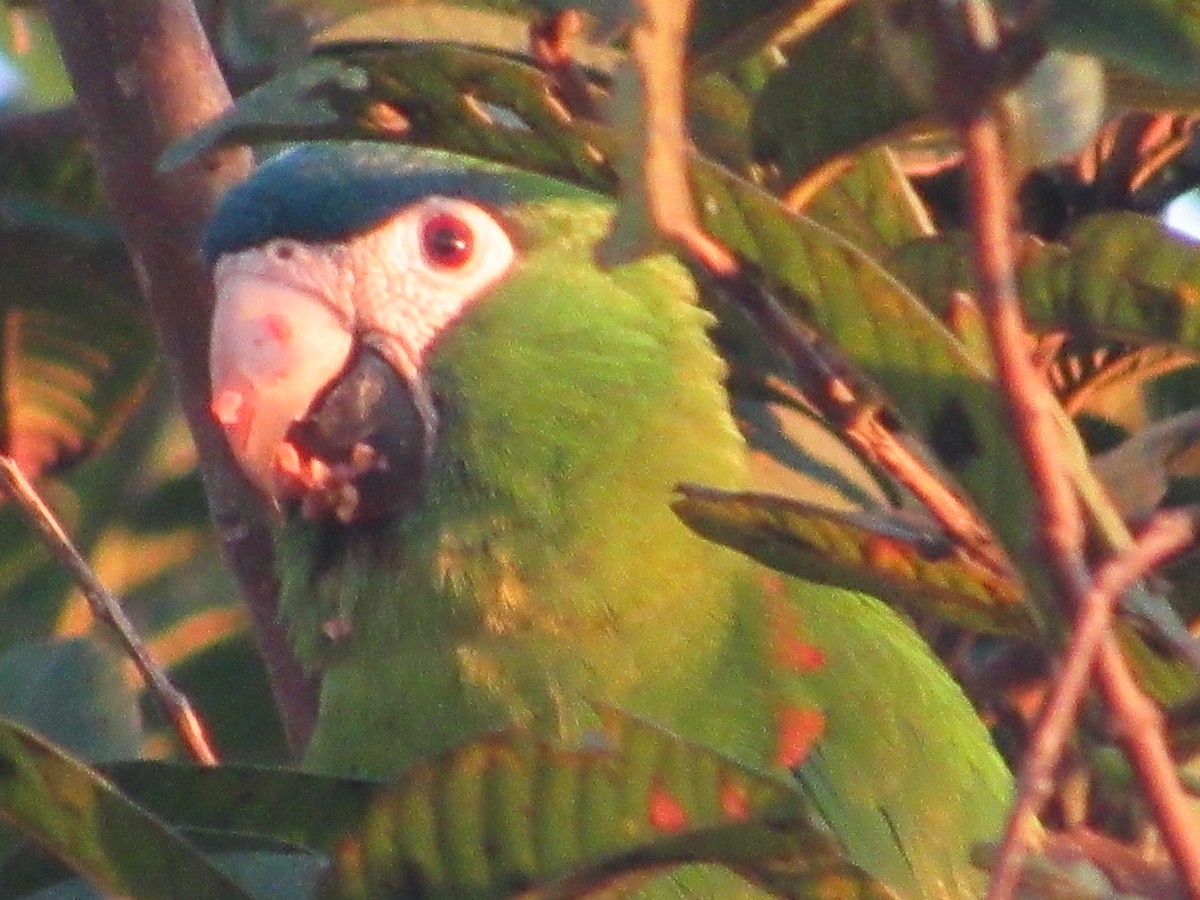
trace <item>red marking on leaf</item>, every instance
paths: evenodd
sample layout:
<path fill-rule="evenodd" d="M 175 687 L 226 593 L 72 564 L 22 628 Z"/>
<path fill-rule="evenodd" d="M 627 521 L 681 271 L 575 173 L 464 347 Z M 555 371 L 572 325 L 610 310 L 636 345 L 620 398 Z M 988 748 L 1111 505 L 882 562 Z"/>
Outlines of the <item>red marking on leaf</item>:
<path fill-rule="evenodd" d="M 777 596 L 783 593 L 785 589 L 784 579 L 774 572 L 766 572 L 761 575 L 761 583 L 765 593 L 771 596 Z"/>
<path fill-rule="evenodd" d="M 773 663 L 780 668 L 803 674 L 818 670 L 826 664 L 826 657 L 823 651 L 815 645 L 804 640 L 800 636 L 802 628 L 800 615 L 794 607 L 781 600 L 771 604 L 769 609 L 771 633 L 770 637 Z"/>
<path fill-rule="evenodd" d="M 647 813 L 650 824 L 656 829 L 663 832 L 676 832 L 686 829 L 689 823 L 688 815 L 679 800 L 657 782 L 652 784 L 647 796 Z"/>
<path fill-rule="evenodd" d="M 242 392 L 232 389 L 226 389 L 217 394 L 211 402 L 211 411 L 218 422 L 227 429 L 241 423 L 246 407 L 246 398 Z"/>
<path fill-rule="evenodd" d="M 725 780 L 721 783 L 719 796 L 721 808 L 726 817 L 732 820 L 739 821 L 746 820 L 750 814 L 749 798 L 744 787 L 731 781 Z"/>
<path fill-rule="evenodd" d="M 865 542 L 864 553 L 867 563 L 882 570 L 908 576 L 913 574 L 912 551 L 910 546 L 902 541 L 880 535 L 873 535 Z"/>
<path fill-rule="evenodd" d="M 821 649 L 794 636 L 780 635 L 777 644 L 776 661 L 783 667 L 801 673 L 808 673 L 821 669 L 826 663 L 826 658 L 824 653 Z"/>
<path fill-rule="evenodd" d="M 778 717 L 775 762 L 789 769 L 796 767 L 804 760 L 815 743 L 822 736 L 825 726 L 825 716 L 821 711 L 808 707 L 788 706 L 781 709 Z"/>

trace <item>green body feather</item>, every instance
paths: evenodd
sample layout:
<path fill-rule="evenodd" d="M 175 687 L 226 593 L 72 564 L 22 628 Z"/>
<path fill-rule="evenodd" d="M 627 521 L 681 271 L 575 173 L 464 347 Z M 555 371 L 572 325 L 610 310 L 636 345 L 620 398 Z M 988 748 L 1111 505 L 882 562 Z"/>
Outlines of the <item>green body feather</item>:
<path fill-rule="evenodd" d="M 796 771 L 805 791 L 857 863 L 908 897 L 973 897 L 982 885 L 965 861 L 971 843 L 997 835 L 1010 789 L 1009 777 L 964 697 L 904 621 L 870 598 L 783 578 L 694 535 L 670 511 L 672 488 L 682 480 L 738 489 L 746 485 L 746 450 L 728 410 L 720 362 L 705 333 L 710 323 L 682 269 L 661 258 L 605 273 L 590 264 L 590 247 L 607 225 L 607 208 L 564 188 L 556 196 L 512 202 L 503 209 L 523 251 L 516 269 L 441 337 L 431 353 L 427 379 L 440 404 L 440 437 L 422 505 L 402 520 L 342 542 L 331 555 L 318 528 L 292 523 L 280 540 L 286 611 L 301 654 L 324 670 L 320 720 L 306 760 L 313 768 L 385 778 L 422 759 L 518 721 L 566 747 L 582 743 L 597 724 L 593 702 L 619 707 L 753 765 L 778 764 L 798 738 L 781 735 L 781 723 L 805 711 L 822 730 Z M 730 896 L 733 877 L 698 867 L 676 879 L 663 895 Z M 348 635 L 334 642 L 325 637 L 331 620 L 348 624 Z"/>

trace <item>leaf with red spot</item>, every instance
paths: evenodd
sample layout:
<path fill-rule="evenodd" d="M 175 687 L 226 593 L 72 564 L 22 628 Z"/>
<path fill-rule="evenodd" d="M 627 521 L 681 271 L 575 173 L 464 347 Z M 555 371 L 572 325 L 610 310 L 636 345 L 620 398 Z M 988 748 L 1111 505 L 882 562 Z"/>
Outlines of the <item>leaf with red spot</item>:
<path fill-rule="evenodd" d="M 539 897 L 577 896 L 632 878 L 664 876 L 674 867 L 694 863 L 718 864 L 785 897 L 817 896 L 832 881 L 846 886 L 848 897 L 886 897 L 892 894 L 844 860 L 835 841 L 812 823 L 805 801 L 790 781 L 739 766 L 713 751 L 681 740 L 644 722 L 610 711 L 603 713 L 604 729 L 586 750 L 557 750 L 516 731 L 478 742 L 414 769 L 370 800 L 359 824 L 336 841 L 322 896 L 341 898 L 404 894 L 418 886 L 425 897 L 509 897 L 512 892 L 534 890 Z"/>
<path fill-rule="evenodd" d="M 673 507 L 688 525 L 705 537 L 734 548 L 771 567 L 816 582 L 855 589 L 977 629 L 1006 633 L 1026 631 L 1032 627 L 1018 582 L 970 560 L 934 531 L 883 513 L 833 510 L 778 495 L 727 492 L 712 488 L 683 485 Z"/>
<path fill-rule="evenodd" d="M 318 897 L 345 898 L 416 895 L 428 898 L 506 898 L 528 890 L 543 898 L 578 896 L 623 880 L 663 876 L 680 865 L 707 864 L 724 867 L 721 884 L 750 880 L 785 898 L 819 897 L 834 884 L 845 898 L 888 898 L 896 895 L 846 861 L 839 843 L 814 821 L 805 797 L 790 778 L 743 766 L 636 718 L 602 709 L 603 728 L 590 737 L 584 749 L 553 747 L 518 729 L 483 738 L 413 768 L 391 785 L 284 770 L 230 766 L 208 769 L 157 762 L 120 763 L 106 771 L 113 784 L 175 830 L 279 842 L 331 858 Z M 57 875 L 26 853 L 0 867 L 2 891 L 23 893 L 50 885 Z"/>

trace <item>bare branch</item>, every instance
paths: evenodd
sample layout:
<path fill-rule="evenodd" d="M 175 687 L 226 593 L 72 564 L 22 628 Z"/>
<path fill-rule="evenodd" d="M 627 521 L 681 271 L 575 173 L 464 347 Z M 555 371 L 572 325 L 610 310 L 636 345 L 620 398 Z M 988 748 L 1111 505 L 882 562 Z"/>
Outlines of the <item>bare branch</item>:
<path fill-rule="evenodd" d="M 151 655 L 122 608 L 120 601 L 104 587 L 73 543 L 53 512 L 24 476 L 12 457 L 0 455 L 0 478 L 28 521 L 33 526 L 55 558 L 69 571 L 85 597 L 95 617 L 113 628 L 187 750 L 195 761 L 204 765 L 216 765 L 218 761 L 199 718 L 185 695 L 177 689 Z"/>
<path fill-rule="evenodd" d="M 80 117 L 94 153 L 101 182 L 129 250 L 162 341 L 201 460 L 211 507 L 226 558 L 240 583 L 292 745 L 302 747 L 315 720 L 315 682 L 295 660 L 276 614 L 276 590 L 269 533 L 254 493 L 233 463 L 220 430 L 208 412 L 207 331 L 213 301 L 209 280 L 196 251 L 200 231 L 225 189 L 248 173 L 251 159 L 246 151 L 226 151 L 165 175 L 155 168 L 165 147 L 195 130 L 228 107 L 230 97 L 191 3 L 186 0 L 46 0 L 44 6 L 75 89 Z"/>

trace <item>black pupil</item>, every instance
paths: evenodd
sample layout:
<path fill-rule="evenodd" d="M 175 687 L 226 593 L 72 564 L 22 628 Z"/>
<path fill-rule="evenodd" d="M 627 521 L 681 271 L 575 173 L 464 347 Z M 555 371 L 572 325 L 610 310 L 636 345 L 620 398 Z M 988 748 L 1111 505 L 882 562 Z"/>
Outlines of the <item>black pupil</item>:
<path fill-rule="evenodd" d="M 450 215 L 438 215 L 425 224 L 424 235 L 425 250 L 432 262 L 444 266 L 460 266 L 467 260 L 472 250 L 472 241 L 470 229 L 464 222 Z"/>

